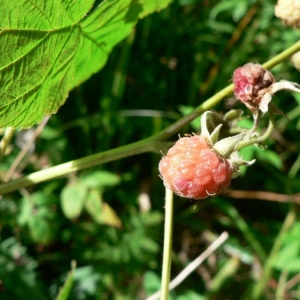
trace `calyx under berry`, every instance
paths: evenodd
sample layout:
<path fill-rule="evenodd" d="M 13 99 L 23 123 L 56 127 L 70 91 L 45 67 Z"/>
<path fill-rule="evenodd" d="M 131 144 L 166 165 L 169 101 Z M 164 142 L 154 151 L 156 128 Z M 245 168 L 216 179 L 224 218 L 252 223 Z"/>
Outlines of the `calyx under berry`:
<path fill-rule="evenodd" d="M 243 165 L 251 166 L 255 161 L 255 160 L 250 161 L 246 161 L 239 157 L 238 153 L 237 148 L 240 142 L 246 135 L 246 131 L 236 135 L 219 139 L 219 134 L 223 124 L 220 124 L 214 128 L 214 130 L 210 133 L 207 126 L 208 122 L 208 117 L 212 115 L 218 114 L 214 112 L 208 111 L 202 115 L 201 120 L 201 134 L 206 140 L 210 147 L 219 155 L 230 162 L 233 170 L 233 177 L 237 177 L 239 174 L 239 167 Z M 230 111 L 222 118 L 226 120 L 227 115 L 231 114 L 232 116 L 236 111 Z M 236 117 L 239 117 L 240 114 L 235 114 Z"/>

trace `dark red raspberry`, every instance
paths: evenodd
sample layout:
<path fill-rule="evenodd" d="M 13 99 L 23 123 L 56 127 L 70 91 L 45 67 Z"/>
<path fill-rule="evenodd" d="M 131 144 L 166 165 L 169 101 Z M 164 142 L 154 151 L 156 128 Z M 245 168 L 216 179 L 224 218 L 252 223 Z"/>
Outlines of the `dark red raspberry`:
<path fill-rule="evenodd" d="M 264 69 L 261 65 L 252 63 L 248 63 L 243 66 L 236 69 L 233 74 L 234 92 L 236 97 L 244 103 L 249 109 L 254 110 L 258 110 L 259 108 L 260 102 L 267 88 L 271 86 L 275 81 L 274 77 L 268 70 Z"/>
<path fill-rule="evenodd" d="M 203 136 L 194 135 L 182 138 L 180 138 L 172 148 L 170 148 L 166 156 L 162 158 L 159 164 L 159 170 L 165 185 L 175 193 L 180 196 L 188 198 L 201 199 L 207 198 L 209 196 L 218 194 L 222 189 L 230 184 L 233 171 L 231 163 L 227 160 L 219 156 L 208 144 Z"/>

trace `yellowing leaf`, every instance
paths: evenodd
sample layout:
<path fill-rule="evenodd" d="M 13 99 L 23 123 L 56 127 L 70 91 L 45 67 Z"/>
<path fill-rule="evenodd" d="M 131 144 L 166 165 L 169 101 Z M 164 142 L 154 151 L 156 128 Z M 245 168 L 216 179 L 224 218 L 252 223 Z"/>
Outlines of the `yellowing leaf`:
<path fill-rule="evenodd" d="M 72 219 L 77 218 L 81 213 L 85 203 L 87 194 L 87 190 L 86 186 L 82 183 L 81 182 L 77 182 L 71 184 L 67 186 L 62 190 L 61 197 L 61 203 L 62 209 L 64 213 L 67 218 Z"/>
<path fill-rule="evenodd" d="M 102 221 L 100 221 L 104 224 L 117 227 L 121 227 L 122 226 L 122 222 L 121 221 L 114 210 L 106 203 L 104 201 L 102 204 Z"/>
<path fill-rule="evenodd" d="M 92 217 L 96 222 L 101 223 L 102 205 L 102 200 L 101 196 L 97 190 L 93 189 L 91 189 L 88 194 L 87 199 L 85 203 L 85 208 Z"/>

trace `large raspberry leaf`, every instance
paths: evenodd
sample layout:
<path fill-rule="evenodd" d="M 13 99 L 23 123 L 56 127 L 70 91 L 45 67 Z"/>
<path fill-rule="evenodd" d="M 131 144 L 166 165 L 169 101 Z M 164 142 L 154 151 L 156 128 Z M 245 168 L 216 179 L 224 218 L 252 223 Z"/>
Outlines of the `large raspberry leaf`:
<path fill-rule="evenodd" d="M 95 0 L 49 0 L 45 1 L 35 0 L 22 0 L 18 1 L 6 0 L 0 0 L 0 127 L 28 128 L 41 121 L 44 116 L 55 113 L 66 99 L 70 90 L 84 81 L 103 67 L 112 48 L 129 34 L 139 18 L 167 6 L 170 0 L 107 0 L 102 2 L 93 12 L 86 16 Z"/>

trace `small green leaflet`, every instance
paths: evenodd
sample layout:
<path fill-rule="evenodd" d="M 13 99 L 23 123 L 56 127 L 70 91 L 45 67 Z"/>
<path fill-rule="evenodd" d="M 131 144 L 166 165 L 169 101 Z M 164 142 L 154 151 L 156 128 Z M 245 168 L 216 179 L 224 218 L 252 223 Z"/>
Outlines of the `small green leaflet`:
<path fill-rule="evenodd" d="M 158 10 L 165 8 L 172 0 L 105 0 L 94 10 L 88 14 L 95 0 L 49 0 L 45 1 L 35 0 L 22 0 L 18 1 L 6 0 L 0 0 L 0 127 L 28 128 L 41 121 L 44 116 L 55 113 L 66 99 L 70 90 L 85 81 L 93 74 L 99 71 L 105 64 L 109 54 L 115 45 L 129 35 L 139 18 Z"/>

